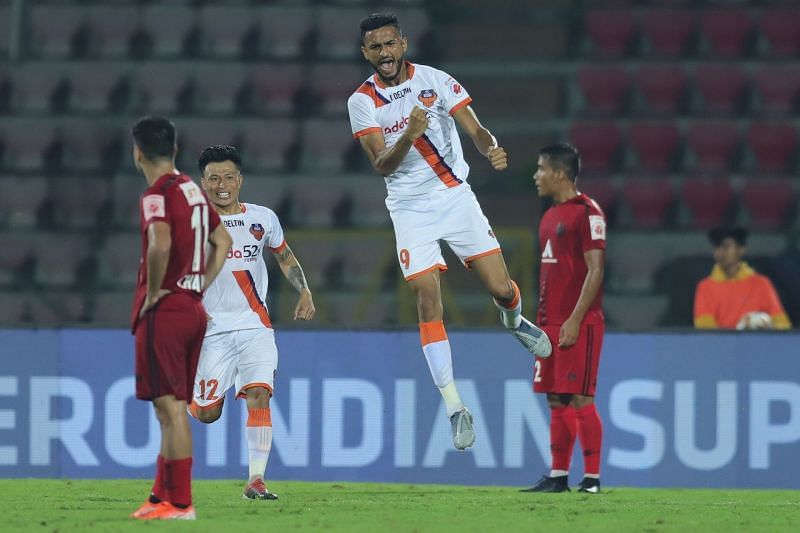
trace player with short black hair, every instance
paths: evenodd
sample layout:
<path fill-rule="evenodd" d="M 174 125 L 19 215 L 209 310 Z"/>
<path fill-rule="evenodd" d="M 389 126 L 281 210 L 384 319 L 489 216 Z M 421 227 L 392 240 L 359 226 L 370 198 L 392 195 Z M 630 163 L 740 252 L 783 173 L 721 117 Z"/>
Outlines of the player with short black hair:
<path fill-rule="evenodd" d="M 191 402 L 194 376 L 206 327 L 206 314 L 201 301 L 203 293 L 220 271 L 231 243 L 230 237 L 200 188 L 188 177 L 175 169 L 176 133 L 173 123 L 163 117 L 144 117 L 132 128 L 134 165 L 144 176 L 148 185 L 140 200 L 140 223 L 142 257 L 132 312 L 132 329 L 135 336 L 135 352 L 136 398 L 152 401 L 161 429 L 161 444 L 155 479 L 150 497 L 131 516 L 138 519 L 196 519 L 191 490 L 192 438 L 185 405 Z"/>
<path fill-rule="evenodd" d="M 495 138 L 480 122 L 470 106 L 472 99 L 462 85 L 446 73 L 431 67 L 412 63 L 405 58 L 408 42 L 394 14 L 376 13 L 365 17 L 360 24 L 363 56 L 376 72 L 362 84 L 347 101 L 352 133 L 366 153 L 375 170 L 385 178 L 388 194 L 386 201 L 395 232 L 397 255 L 404 276 L 416 297 L 422 347 L 434 382 L 442 395 L 451 424 L 454 446 L 460 450 L 470 447 L 475 439 L 472 416 L 463 403 L 454 381 L 450 344 L 444 327 L 440 274 L 447 269 L 439 242 L 444 240 L 468 269 L 474 270 L 500 310 L 502 323 L 530 352 L 545 357 L 551 352 L 550 342 L 541 330 L 523 317 L 520 290 L 508 274 L 499 243 L 473 192 L 467 182 L 469 167 L 464 159 L 457 129 L 457 123 L 493 168 L 500 171 L 507 167 L 507 155 Z"/>
<path fill-rule="evenodd" d="M 235 386 L 236 398 L 245 398 L 248 415 L 245 431 L 249 460 L 249 476 L 243 492 L 243 499 L 275 500 L 278 496 L 267 489 L 264 478 L 272 443 L 272 426 L 270 404 L 278 361 L 278 355 L 272 324 L 266 304 L 269 282 L 264 253 L 268 248 L 274 256 L 283 273 L 299 294 L 294 313 L 294 320 L 311 320 L 315 312 L 312 296 L 301 266 L 285 240 L 283 230 L 276 214 L 267 207 L 238 201 L 244 178 L 241 173 L 242 159 L 234 146 L 211 146 L 203 149 L 198 162 L 202 186 L 233 239 L 228 259 L 218 277 L 205 293 L 203 302 L 210 316 L 194 384 L 194 398 L 190 407 L 191 414 L 201 422 L 212 423 L 221 416 L 226 390 Z"/>
<path fill-rule="evenodd" d="M 758 273 L 744 260 L 748 235 L 746 228 L 722 226 L 711 229 L 708 236 L 713 248 L 714 266 L 710 274 L 698 283 L 695 294 L 694 307 L 694 326 L 699 329 L 790 329 L 791 324 L 774 286 L 768 277 Z"/>
<path fill-rule="evenodd" d="M 535 360 L 533 382 L 535 393 L 546 393 L 551 415 L 551 472 L 526 492 L 568 492 L 568 473 L 575 439 L 579 437 L 584 459 L 584 477 L 578 488 L 579 492 L 597 493 L 600 489 L 600 462 L 602 442 L 602 425 L 594 401 L 605 323 L 602 308 L 602 292 L 606 238 L 606 223 L 603 211 L 595 201 L 576 189 L 581 160 L 577 149 L 567 144 L 556 144 L 541 148 L 534 180 L 539 196 L 551 198 L 555 204 L 544 213 L 539 226 L 539 241 L 541 255 L 539 304 L 537 321 L 554 343 L 552 357 Z"/>

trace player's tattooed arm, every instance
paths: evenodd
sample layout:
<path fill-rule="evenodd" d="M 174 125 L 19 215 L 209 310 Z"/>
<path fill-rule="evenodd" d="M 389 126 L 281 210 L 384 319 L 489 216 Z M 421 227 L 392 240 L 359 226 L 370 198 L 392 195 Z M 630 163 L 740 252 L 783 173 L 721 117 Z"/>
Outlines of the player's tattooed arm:
<path fill-rule="evenodd" d="M 308 320 L 312 319 L 315 313 L 315 308 L 310 290 L 302 268 L 288 245 L 279 251 L 275 252 L 276 259 L 284 275 L 292 286 L 297 290 L 300 295 L 294 312 L 294 320 Z"/>

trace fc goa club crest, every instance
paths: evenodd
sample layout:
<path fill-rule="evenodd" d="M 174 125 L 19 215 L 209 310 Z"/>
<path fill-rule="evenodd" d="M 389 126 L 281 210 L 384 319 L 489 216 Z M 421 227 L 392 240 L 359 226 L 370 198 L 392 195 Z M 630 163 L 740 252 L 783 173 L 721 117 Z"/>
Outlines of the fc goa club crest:
<path fill-rule="evenodd" d="M 253 223 L 249 230 L 252 235 L 259 241 L 261 240 L 264 234 L 264 229 L 262 225 L 258 223 Z"/>
<path fill-rule="evenodd" d="M 420 92 L 418 96 L 419 101 L 429 108 L 434 104 L 437 98 L 437 94 L 435 93 L 433 89 L 425 89 Z"/>

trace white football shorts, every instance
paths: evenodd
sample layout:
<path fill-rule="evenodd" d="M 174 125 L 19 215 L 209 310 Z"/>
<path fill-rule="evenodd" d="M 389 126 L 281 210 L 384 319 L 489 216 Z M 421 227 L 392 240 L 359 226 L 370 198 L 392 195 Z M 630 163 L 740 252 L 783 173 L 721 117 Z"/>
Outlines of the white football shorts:
<path fill-rule="evenodd" d="M 237 398 L 244 397 L 246 389 L 258 386 L 264 387 L 272 392 L 278 361 L 278 356 L 273 329 L 259 328 L 224 332 L 205 337 L 202 346 L 194 386 L 194 402 L 201 407 L 209 407 L 221 402 L 229 388 L 235 385 Z"/>
<path fill-rule="evenodd" d="M 387 198 L 386 202 L 394 228 L 398 258 L 404 277 L 408 281 L 435 269 L 445 271 L 447 267 L 438 241 L 445 241 L 466 267 L 472 260 L 501 251 L 497 239 L 472 190 L 466 183 L 457 187 L 438 191 L 412 198 Z"/>

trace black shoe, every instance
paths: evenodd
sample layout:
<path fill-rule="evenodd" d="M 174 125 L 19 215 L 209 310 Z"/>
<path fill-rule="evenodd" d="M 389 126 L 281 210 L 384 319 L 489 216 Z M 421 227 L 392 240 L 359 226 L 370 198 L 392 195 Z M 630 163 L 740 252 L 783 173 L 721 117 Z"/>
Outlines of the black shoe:
<path fill-rule="evenodd" d="M 525 489 L 521 489 L 520 492 L 534 492 L 551 493 L 570 492 L 568 484 L 568 476 L 560 476 L 554 477 L 544 476 L 532 487 Z"/>
<path fill-rule="evenodd" d="M 595 494 L 600 492 L 600 481 L 596 478 L 584 477 L 577 489 L 577 492 L 587 493 L 591 493 Z"/>

